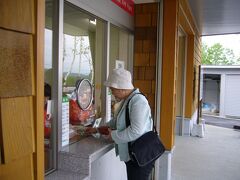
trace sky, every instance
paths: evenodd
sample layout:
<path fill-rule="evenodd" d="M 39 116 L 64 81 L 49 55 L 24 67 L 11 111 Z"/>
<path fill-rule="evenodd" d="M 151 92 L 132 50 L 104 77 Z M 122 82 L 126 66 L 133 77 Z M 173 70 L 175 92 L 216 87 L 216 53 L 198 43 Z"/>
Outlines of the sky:
<path fill-rule="evenodd" d="M 224 48 L 228 48 L 233 50 L 234 54 L 239 57 L 240 55 L 240 34 L 233 34 L 229 35 L 225 35 L 209 36 L 203 36 L 201 41 L 209 46 L 211 46 L 216 43 L 220 43 Z"/>

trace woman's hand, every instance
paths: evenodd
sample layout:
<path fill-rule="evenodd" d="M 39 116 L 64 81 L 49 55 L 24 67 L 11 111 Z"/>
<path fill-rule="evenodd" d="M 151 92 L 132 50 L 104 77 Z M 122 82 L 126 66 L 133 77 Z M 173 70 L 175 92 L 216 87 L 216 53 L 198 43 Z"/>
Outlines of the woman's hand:
<path fill-rule="evenodd" d="M 97 129 L 92 127 L 87 127 L 84 132 L 86 135 L 89 135 L 97 133 Z"/>
<path fill-rule="evenodd" d="M 112 132 L 111 128 L 106 129 L 108 130 L 108 133 L 102 136 L 104 137 L 104 138 L 109 140 L 112 141 L 111 132 Z"/>
<path fill-rule="evenodd" d="M 109 133 L 108 129 L 110 128 L 107 126 L 99 126 L 101 127 L 97 127 L 99 128 L 97 129 L 100 134 L 104 135 L 108 135 Z"/>
<path fill-rule="evenodd" d="M 98 132 L 104 136 L 104 138 L 111 140 L 112 140 L 111 134 L 112 130 L 110 127 L 106 126 L 101 126 L 97 128 L 89 127 L 87 127 L 84 132 L 86 135 L 90 135 L 93 134 L 98 133 Z"/>

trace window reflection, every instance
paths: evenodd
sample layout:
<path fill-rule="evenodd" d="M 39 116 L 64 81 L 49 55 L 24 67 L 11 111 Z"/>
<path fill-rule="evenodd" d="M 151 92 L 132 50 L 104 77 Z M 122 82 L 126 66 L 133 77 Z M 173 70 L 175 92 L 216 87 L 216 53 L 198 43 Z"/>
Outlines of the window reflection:
<path fill-rule="evenodd" d="M 51 96 L 52 92 L 53 77 L 52 62 L 52 39 L 53 35 L 52 26 L 52 22 L 53 4 L 52 0 L 46 0 L 45 3 L 46 7 L 45 16 L 45 42 L 44 47 L 45 45 L 44 58 L 44 82 L 45 80 L 44 87 L 44 139 L 44 154 L 45 168 L 45 172 L 47 172 L 54 168 L 53 165 L 53 159 L 54 155 L 53 146 L 53 134 L 52 130 L 54 117 L 51 115 L 53 114 L 52 109 L 52 100 Z"/>
<path fill-rule="evenodd" d="M 63 67 L 63 85 L 64 87 L 75 86 L 75 82 L 79 79 L 87 79 L 92 83 L 93 83 L 94 75 L 94 71 L 92 55 L 90 49 L 90 43 L 89 36 L 73 36 L 65 34 L 64 35 L 64 46 Z"/>
<path fill-rule="evenodd" d="M 101 117 L 101 103 L 102 71 L 103 49 L 103 32 L 104 22 L 83 12 L 78 8 L 69 3 L 65 3 L 64 10 L 64 23 L 63 46 L 63 75 L 62 73 L 63 81 L 63 99 L 68 100 L 63 102 L 65 107 L 69 107 L 68 111 L 62 109 L 62 114 L 65 114 L 62 118 L 62 144 L 63 146 L 77 141 L 84 138 L 83 131 L 84 127 L 93 124 L 96 118 Z M 77 90 L 79 82 L 85 79 L 89 81 L 91 86 L 91 93 L 85 83 L 81 84 L 80 90 Z M 90 100 L 89 96 L 93 97 L 93 100 Z M 90 103 L 89 105 L 85 103 Z"/>

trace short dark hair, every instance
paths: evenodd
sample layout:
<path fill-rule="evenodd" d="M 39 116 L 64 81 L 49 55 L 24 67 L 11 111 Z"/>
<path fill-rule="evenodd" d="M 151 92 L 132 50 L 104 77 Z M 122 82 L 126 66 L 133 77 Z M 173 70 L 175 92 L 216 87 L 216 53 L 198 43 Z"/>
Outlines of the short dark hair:
<path fill-rule="evenodd" d="M 44 83 L 44 95 L 45 97 L 49 97 L 51 100 L 51 87 L 48 83 Z"/>

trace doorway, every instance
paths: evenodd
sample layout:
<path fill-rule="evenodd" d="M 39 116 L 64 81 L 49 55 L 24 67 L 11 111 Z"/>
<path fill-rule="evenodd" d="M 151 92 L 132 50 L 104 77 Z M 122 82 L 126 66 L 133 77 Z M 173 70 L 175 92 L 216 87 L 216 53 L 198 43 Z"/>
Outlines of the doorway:
<path fill-rule="evenodd" d="M 178 41 L 178 56 L 176 64 L 176 109 L 176 125 L 175 134 L 182 135 L 184 135 L 184 129 L 185 109 L 185 97 L 186 77 L 186 38 L 187 40 L 186 35 L 180 28 L 179 32 Z"/>
<path fill-rule="evenodd" d="M 217 116 L 219 115 L 220 105 L 220 91 L 221 79 L 221 75 L 219 74 L 204 74 L 203 79 L 203 102 L 202 111 L 204 114 L 217 115 Z"/>

